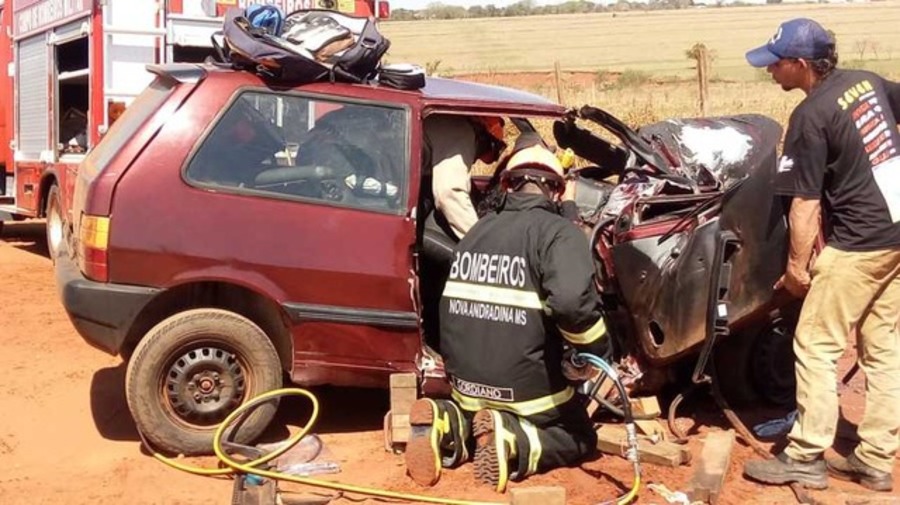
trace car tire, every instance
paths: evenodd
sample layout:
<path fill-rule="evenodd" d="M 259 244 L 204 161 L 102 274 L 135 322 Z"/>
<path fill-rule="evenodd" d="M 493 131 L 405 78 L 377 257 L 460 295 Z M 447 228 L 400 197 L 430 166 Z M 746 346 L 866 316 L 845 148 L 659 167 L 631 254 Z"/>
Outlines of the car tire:
<path fill-rule="evenodd" d="M 225 417 L 241 404 L 263 393 L 282 387 L 282 369 L 278 355 L 268 336 L 249 319 L 232 312 L 216 309 L 195 309 L 176 314 L 164 320 L 151 329 L 138 344 L 128 364 L 126 375 L 126 399 L 137 428 L 157 449 L 176 454 L 195 455 L 211 453 L 214 432 Z M 261 405 L 245 418 L 232 440 L 246 445 L 259 436 L 272 420 L 277 409 L 277 400 Z"/>
<path fill-rule="evenodd" d="M 777 407 L 792 407 L 795 402 L 796 382 L 794 372 L 793 333 L 794 319 L 778 315 L 759 326 L 752 327 L 743 332 L 731 336 L 726 340 L 716 345 L 715 360 L 720 388 L 725 398 L 736 405 L 750 405 L 761 401 Z"/>
<path fill-rule="evenodd" d="M 45 208 L 46 224 L 46 236 L 48 255 L 51 261 L 55 263 L 62 244 L 65 238 L 65 223 L 63 217 L 60 199 L 59 185 L 54 182 L 47 193 L 47 200 Z"/>
<path fill-rule="evenodd" d="M 720 390 L 727 401 L 734 405 L 739 406 L 752 404 L 758 400 L 756 389 L 752 380 L 750 368 L 754 346 L 758 333 L 751 328 L 750 331 L 744 331 L 730 335 L 726 339 L 716 343 L 713 359 L 716 367 L 716 374 Z"/>
<path fill-rule="evenodd" d="M 760 333 L 754 344 L 750 363 L 751 377 L 758 395 L 767 402 L 777 407 L 793 408 L 796 403 L 795 355 L 793 349 L 794 331 L 797 321 L 791 318 L 777 317 L 767 326 Z"/>

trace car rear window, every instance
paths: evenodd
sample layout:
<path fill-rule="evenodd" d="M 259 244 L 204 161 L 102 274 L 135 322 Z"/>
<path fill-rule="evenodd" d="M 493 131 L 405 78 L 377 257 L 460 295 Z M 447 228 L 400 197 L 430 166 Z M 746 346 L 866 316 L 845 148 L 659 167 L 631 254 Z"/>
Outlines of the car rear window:
<path fill-rule="evenodd" d="M 95 148 L 91 150 L 80 170 L 90 178 L 102 171 L 115 155 L 146 121 L 161 105 L 174 90 L 175 81 L 157 78 L 145 89 L 113 124 Z"/>

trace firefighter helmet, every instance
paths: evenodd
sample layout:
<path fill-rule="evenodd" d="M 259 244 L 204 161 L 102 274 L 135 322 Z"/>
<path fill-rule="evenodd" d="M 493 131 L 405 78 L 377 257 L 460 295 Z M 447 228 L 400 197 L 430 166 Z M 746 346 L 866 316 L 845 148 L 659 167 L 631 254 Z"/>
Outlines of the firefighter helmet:
<path fill-rule="evenodd" d="M 501 176 L 501 182 L 506 189 L 516 189 L 526 182 L 536 183 L 555 192 L 560 192 L 565 188 L 564 171 L 558 157 L 541 144 L 535 144 L 517 151 L 510 157 Z"/>

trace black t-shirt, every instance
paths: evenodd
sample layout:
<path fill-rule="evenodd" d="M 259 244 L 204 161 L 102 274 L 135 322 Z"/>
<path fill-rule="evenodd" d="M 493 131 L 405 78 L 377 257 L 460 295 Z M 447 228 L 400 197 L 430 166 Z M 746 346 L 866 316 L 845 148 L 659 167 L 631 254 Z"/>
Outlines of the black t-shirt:
<path fill-rule="evenodd" d="M 815 88 L 792 113 L 776 178 L 776 193 L 783 195 L 822 198 L 830 230 L 827 237 L 829 245 L 844 250 L 872 250 L 900 246 L 900 136 L 897 129 L 897 119 L 900 115 L 900 84 L 888 81 L 873 73 L 864 71 L 836 70 Z"/>

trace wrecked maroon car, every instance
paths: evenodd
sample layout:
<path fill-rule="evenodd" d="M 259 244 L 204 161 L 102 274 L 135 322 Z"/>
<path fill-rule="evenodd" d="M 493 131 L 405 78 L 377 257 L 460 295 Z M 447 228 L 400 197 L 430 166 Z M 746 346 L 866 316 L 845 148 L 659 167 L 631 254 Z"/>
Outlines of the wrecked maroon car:
<path fill-rule="evenodd" d="M 419 291 L 418 262 L 423 240 L 423 209 L 431 208 L 428 172 L 424 167 L 424 119 L 432 115 L 503 116 L 510 136 L 554 130 L 549 143 L 572 148 L 581 159 L 579 202 L 596 257 L 598 278 L 609 307 L 617 344 L 615 360 L 632 364 L 645 386 L 682 365 L 695 366 L 695 382 L 708 374 L 707 360 L 729 370 L 721 379 L 752 395 L 754 379 L 771 399 L 791 397 L 790 348 L 791 329 L 784 302 L 773 298 L 771 287 L 784 265 L 786 241 L 783 212 L 770 189 L 780 128 L 772 121 L 758 116 L 664 122 L 635 132 L 599 109 L 571 111 L 540 96 L 498 87 L 430 77 L 422 90 L 323 82 L 297 84 L 268 82 L 259 76 L 209 65 L 182 64 L 149 68 L 156 78 L 81 163 L 72 196 L 64 199 L 66 239 L 54 263 L 62 301 L 75 327 L 87 342 L 128 362 L 123 381 L 129 408 L 139 430 L 160 449 L 187 454 L 209 452 L 214 429 L 239 405 L 282 384 L 387 387 L 392 373 L 415 373 L 424 392 L 446 385 L 439 357 L 430 351 Z M 261 434 L 276 412 L 267 404 L 244 420 L 238 442 L 246 442 Z M 584 126 L 592 122 L 619 140 L 610 143 Z"/>
<path fill-rule="evenodd" d="M 774 195 L 772 186 L 776 168 L 776 148 L 783 132 L 779 124 L 761 115 L 669 120 L 633 130 L 599 108 L 585 107 L 553 125 L 558 145 L 570 148 L 594 165 L 581 169 L 576 199 L 585 225 L 591 228 L 591 244 L 596 260 L 598 276 L 612 319 L 617 322 L 621 354 L 634 354 L 642 364 L 642 372 L 651 376 L 685 357 L 696 355 L 692 378 L 697 383 L 708 376 L 710 363 L 719 367 L 721 386 L 739 401 L 760 397 L 780 405 L 793 401 L 794 386 L 792 340 L 799 303 L 772 288 L 784 269 L 788 246 L 784 202 Z M 622 143 L 616 146 L 576 124 L 583 120 L 604 128 Z"/>

